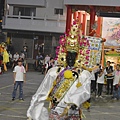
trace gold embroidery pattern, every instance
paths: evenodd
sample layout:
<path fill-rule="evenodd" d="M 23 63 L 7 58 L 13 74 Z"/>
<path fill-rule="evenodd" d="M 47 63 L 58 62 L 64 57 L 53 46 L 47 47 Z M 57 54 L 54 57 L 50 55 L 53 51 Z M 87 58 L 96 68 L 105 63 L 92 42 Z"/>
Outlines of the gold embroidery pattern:
<path fill-rule="evenodd" d="M 75 81 L 75 78 L 70 78 L 72 79 L 65 79 L 65 80 L 62 84 L 58 89 L 55 94 L 54 97 L 57 98 L 58 101 L 60 101 L 63 97 L 67 91 L 68 91 L 71 86 Z"/>
<path fill-rule="evenodd" d="M 57 77 L 55 81 L 53 82 L 53 86 L 50 91 L 48 95 L 48 96 L 47 100 L 51 101 L 53 97 L 58 99 L 56 100 L 59 101 L 62 99 L 69 89 L 73 84 L 76 80 L 76 77 L 68 78 L 70 79 L 64 78 L 64 81 L 60 84 L 58 88 L 57 87 L 55 91 L 55 86 L 56 88 L 57 84 L 59 84 L 59 79 L 61 78 Z"/>

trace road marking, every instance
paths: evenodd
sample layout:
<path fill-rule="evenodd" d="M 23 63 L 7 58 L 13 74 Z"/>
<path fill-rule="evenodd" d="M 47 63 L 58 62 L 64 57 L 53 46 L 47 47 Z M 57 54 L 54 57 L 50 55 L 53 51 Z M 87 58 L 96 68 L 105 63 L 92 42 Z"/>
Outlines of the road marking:
<path fill-rule="evenodd" d="M 102 112 L 97 110 L 93 110 L 93 112 L 98 112 L 96 113 L 89 113 L 92 115 L 102 114 L 105 115 L 109 115 L 120 118 L 119 114 L 119 110 L 118 113 L 116 111 L 115 113 L 111 112 L 107 113 L 109 112 Z"/>
<path fill-rule="evenodd" d="M 110 108 L 108 107 L 113 108 L 117 106 L 115 106 L 91 106 L 91 108 L 100 107 L 105 107 Z"/>
<path fill-rule="evenodd" d="M 27 117 L 25 116 L 20 116 L 10 115 L 4 114 L 0 114 L 0 116 L 3 116 L 16 118 L 22 118 L 27 119 Z"/>
<path fill-rule="evenodd" d="M 8 85 L 0 88 L 0 90 L 13 86 L 13 83 L 12 85 Z"/>
<path fill-rule="evenodd" d="M 37 83 L 28 83 L 26 84 L 38 85 Z"/>
<path fill-rule="evenodd" d="M 1 106 L 0 109 L 4 109 L 11 110 L 16 110 L 27 109 L 25 108 L 10 108 L 5 106 Z"/>
<path fill-rule="evenodd" d="M 27 88 L 31 90 L 36 90 L 38 88 L 33 88 L 26 86 L 24 86 L 24 89 Z"/>
<path fill-rule="evenodd" d="M 0 90 L 13 86 L 15 84 L 10 84 L 12 85 L 8 85 L 0 88 Z M 31 80 L 27 80 L 26 83 L 32 80 L 33 80 L 32 78 Z"/>
<path fill-rule="evenodd" d="M 22 114 L 22 113 L 18 111 L 11 108 L 5 107 L 0 107 L 0 110 L 9 110 L 15 112 L 13 113 L 18 113 Z"/>

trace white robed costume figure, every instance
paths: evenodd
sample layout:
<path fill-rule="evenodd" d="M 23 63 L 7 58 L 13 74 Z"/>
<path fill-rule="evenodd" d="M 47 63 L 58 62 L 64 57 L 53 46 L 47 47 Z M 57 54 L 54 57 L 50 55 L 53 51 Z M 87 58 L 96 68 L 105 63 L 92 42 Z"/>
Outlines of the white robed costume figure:
<path fill-rule="evenodd" d="M 73 116 L 78 115 L 78 120 L 81 120 L 81 114 L 80 110 L 81 110 L 80 106 L 90 98 L 90 91 L 91 75 L 89 71 L 82 68 L 85 68 L 89 63 L 88 64 L 89 56 L 89 42 L 83 37 L 81 38 L 79 34 L 80 34 L 80 27 L 78 23 L 74 22 L 73 26 L 71 28 L 71 32 L 70 30 L 69 35 L 63 36 L 60 39 L 60 45 L 57 50 L 59 67 L 54 67 L 50 69 L 43 80 L 43 81 L 35 94 L 32 98 L 30 106 L 27 112 L 27 117 L 32 120 L 46 120 L 53 119 L 58 120 L 62 119 L 63 120 L 66 118 Z M 50 104 L 49 105 L 50 112 L 48 114 L 48 110 L 44 106 L 46 100 L 48 100 Z M 78 111 L 78 114 L 77 112 L 73 111 Z"/>

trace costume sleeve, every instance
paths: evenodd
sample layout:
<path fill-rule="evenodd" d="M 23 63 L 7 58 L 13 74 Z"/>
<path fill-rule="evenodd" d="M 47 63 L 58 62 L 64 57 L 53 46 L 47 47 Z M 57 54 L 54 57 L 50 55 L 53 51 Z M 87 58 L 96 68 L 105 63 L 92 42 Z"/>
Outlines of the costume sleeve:
<path fill-rule="evenodd" d="M 77 88 L 76 85 L 78 82 L 78 80 L 76 80 L 76 81 L 68 92 L 68 93 L 65 97 L 65 102 L 68 103 L 73 103 L 77 105 L 78 106 L 79 106 L 83 103 L 90 98 L 90 89 L 91 79 L 92 75 L 87 71 L 83 71 L 85 72 L 83 73 L 82 74 L 79 78 L 79 79 L 81 83 L 83 85 Z"/>
<path fill-rule="evenodd" d="M 56 79 L 57 75 L 56 71 L 57 69 L 57 68 L 51 68 L 53 69 L 49 70 L 43 80 L 35 94 L 32 96 L 32 99 L 29 107 L 27 111 L 27 117 L 30 117 L 35 120 L 48 120 L 44 117 L 41 116 L 45 114 L 45 112 L 42 112 L 44 104 L 44 100 L 46 100 L 48 94 L 50 89 L 51 89 L 52 85 L 53 85 L 53 81 Z"/>

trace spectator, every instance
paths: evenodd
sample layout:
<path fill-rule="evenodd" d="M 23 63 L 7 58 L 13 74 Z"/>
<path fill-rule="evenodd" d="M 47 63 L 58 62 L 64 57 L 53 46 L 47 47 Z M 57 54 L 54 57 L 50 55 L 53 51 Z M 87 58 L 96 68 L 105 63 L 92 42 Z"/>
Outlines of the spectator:
<path fill-rule="evenodd" d="M 97 64 L 95 68 L 95 70 L 94 68 L 92 75 L 94 72 L 94 77 L 93 75 L 94 78 L 92 82 L 92 92 L 94 92 L 96 97 L 97 87 L 96 89 L 96 84 L 98 76 L 98 75 L 100 68 L 99 64 Z M 94 81 L 94 79 L 95 79 L 95 80 Z"/>
<path fill-rule="evenodd" d="M 8 52 L 9 50 L 12 55 L 14 52 L 14 48 L 11 42 L 8 46 Z"/>
<path fill-rule="evenodd" d="M 7 65 L 10 69 L 12 67 L 13 63 L 13 57 L 11 53 L 9 52 L 11 51 L 8 52 L 9 56 L 9 63 L 7 63 Z"/>
<path fill-rule="evenodd" d="M 112 95 L 113 89 L 113 81 L 114 77 L 113 72 L 113 68 L 110 64 L 110 61 L 107 61 L 107 66 L 105 70 L 106 70 L 106 74 L 107 84 L 107 95 L 110 94 Z M 111 93 L 110 90 L 110 84 L 111 86 Z M 109 94 L 109 92 L 110 92 L 110 93 Z"/>
<path fill-rule="evenodd" d="M 92 94 L 95 90 L 94 89 L 95 79 L 95 75 L 94 70 L 92 70 L 91 75 L 92 75 L 91 80 L 91 92 Z"/>
<path fill-rule="evenodd" d="M 46 55 L 45 60 L 45 64 L 47 64 L 50 60 L 50 59 L 49 55 Z"/>
<path fill-rule="evenodd" d="M 9 52 L 9 57 L 12 61 L 12 55 L 9 50 L 8 54 Z"/>
<path fill-rule="evenodd" d="M 25 74 L 26 72 L 24 66 L 22 65 L 22 61 L 20 60 L 18 60 L 18 65 L 16 66 L 15 67 L 13 71 L 14 73 L 14 89 L 12 95 L 12 100 L 15 100 L 16 94 L 16 92 L 19 85 L 19 98 L 20 100 L 24 100 L 23 97 L 23 81 L 24 83 L 26 78 Z"/>
<path fill-rule="evenodd" d="M 116 99 L 120 99 L 120 65 L 118 64 L 117 63 L 116 69 L 114 73 L 114 77 L 113 86 L 114 87 L 113 94 L 113 98 Z"/>
<path fill-rule="evenodd" d="M 102 91 L 104 83 L 105 72 L 103 67 L 102 69 L 100 69 L 98 76 L 97 82 L 98 84 L 98 90 L 96 98 L 100 97 L 101 98 L 102 98 L 101 94 L 102 96 Z"/>
<path fill-rule="evenodd" d="M 23 66 L 25 67 L 26 73 L 28 70 L 28 64 L 27 59 L 24 59 Z"/>
<path fill-rule="evenodd" d="M 23 51 L 21 51 L 20 57 L 24 60 L 25 59 L 25 55 Z"/>
<path fill-rule="evenodd" d="M 58 66 L 58 62 L 56 58 L 54 60 L 54 66 Z"/>
<path fill-rule="evenodd" d="M 54 59 L 51 57 L 49 62 L 46 64 L 45 69 L 45 74 L 46 74 L 48 70 L 54 66 Z"/>
<path fill-rule="evenodd" d="M 36 57 L 36 61 L 35 62 L 37 68 L 38 66 L 39 59 L 40 60 L 44 60 L 43 55 L 39 53 Z"/>
<path fill-rule="evenodd" d="M 27 56 L 28 48 L 27 43 L 25 43 L 24 47 L 23 45 L 23 50 L 25 57 L 29 57 Z"/>
<path fill-rule="evenodd" d="M 44 47 L 44 43 L 40 44 L 38 47 L 38 51 L 39 53 L 43 53 Z"/>
<path fill-rule="evenodd" d="M 12 67 L 13 69 L 15 65 L 16 67 L 17 63 L 18 58 L 19 60 L 19 55 L 17 51 L 13 56 L 13 63 Z"/>

